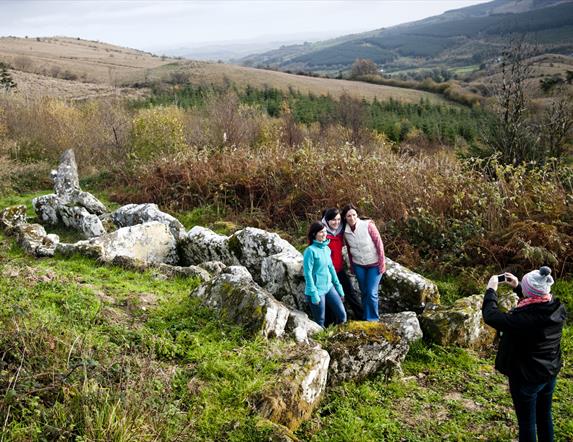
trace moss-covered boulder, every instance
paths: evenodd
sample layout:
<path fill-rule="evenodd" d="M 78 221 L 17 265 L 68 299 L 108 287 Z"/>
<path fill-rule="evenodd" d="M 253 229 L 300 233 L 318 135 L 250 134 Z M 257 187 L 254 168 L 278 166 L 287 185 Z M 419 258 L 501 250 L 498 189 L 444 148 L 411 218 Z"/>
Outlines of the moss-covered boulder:
<path fill-rule="evenodd" d="M 401 363 L 404 359 L 409 349 L 408 341 L 391 326 L 380 322 L 352 321 L 333 330 L 327 339 L 323 346 L 329 353 L 331 359 L 328 382 L 333 385 L 346 381 L 357 381 L 382 372 L 388 377 L 401 372 Z"/>
<path fill-rule="evenodd" d="M 250 335 L 261 335 L 268 338 L 281 336 L 285 333 L 285 329 L 290 311 L 285 305 L 279 302 L 253 280 L 246 268 L 239 266 L 229 266 L 220 275 L 203 284 L 193 291 L 191 295 L 201 298 L 204 304 L 218 311 L 223 319 L 241 325 Z"/>
<path fill-rule="evenodd" d="M 475 295 L 457 300 L 452 306 L 428 305 L 421 316 L 420 321 L 425 338 L 430 341 L 445 346 L 454 345 L 466 348 L 481 349 L 492 344 L 496 335 L 495 330 L 484 323 L 481 311 L 483 300 L 483 295 Z M 508 309 L 515 304 L 514 295 L 501 295 L 500 305 Z"/>
<path fill-rule="evenodd" d="M 257 412 L 264 417 L 288 428 L 293 431 L 297 429 L 303 421 L 307 420 L 318 406 L 326 385 L 330 355 L 318 346 L 298 345 L 291 345 L 286 348 L 281 348 L 281 353 L 278 358 L 281 365 L 281 369 L 277 376 L 278 381 L 257 396 L 254 400 Z"/>
<path fill-rule="evenodd" d="M 22 205 L 17 205 L 8 207 L 0 211 L 0 228 L 4 230 L 9 234 L 11 234 L 12 229 L 19 225 L 26 224 L 27 220 L 26 211 L 26 206 Z"/>
<path fill-rule="evenodd" d="M 36 224 L 20 224 L 12 229 L 18 243 L 27 254 L 38 257 L 45 257 L 54 256 L 57 244 L 59 243 L 59 239 L 58 235 L 52 234 L 47 234 L 43 226 Z"/>
<path fill-rule="evenodd" d="M 440 303 L 439 291 L 435 283 L 419 274 L 414 272 L 390 259 L 386 258 L 386 272 L 379 291 L 379 303 L 381 312 L 389 312 L 414 311 L 418 313 L 422 312 L 427 304 L 432 303 Z"/>

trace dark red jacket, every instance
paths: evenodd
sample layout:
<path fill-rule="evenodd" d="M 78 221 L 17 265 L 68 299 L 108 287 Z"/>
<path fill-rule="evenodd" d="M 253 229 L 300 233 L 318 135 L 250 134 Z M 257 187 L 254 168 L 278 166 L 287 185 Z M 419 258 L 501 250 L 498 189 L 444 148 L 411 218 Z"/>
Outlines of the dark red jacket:
<path fill-rule="evenodd" d="M 336 272 L 338 273 L 344 269 L 344 262 L 343 258 L 342 251 L 344 244 L 344 232 L 342 231 L 337 235 L 335 236 L 327 233 L 327 238 L 330 240 L 329 247 L 331 250 L 331 258 Z"/>

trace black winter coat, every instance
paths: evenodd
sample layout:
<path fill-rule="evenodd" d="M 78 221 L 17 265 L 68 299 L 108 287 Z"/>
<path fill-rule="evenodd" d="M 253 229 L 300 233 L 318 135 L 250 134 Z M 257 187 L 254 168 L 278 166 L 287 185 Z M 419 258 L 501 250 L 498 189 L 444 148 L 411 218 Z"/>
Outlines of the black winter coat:
<path fill-rule="evenodd" d="M 532 304 L 516 308 L 506 313 L 499 311 L 497 304 L 497 292 L 491 288 L 486 291 L 482 308 L 482 312 L 485 323 L 500 331 L 501 338 L 495 364 L 496 369 L 502 373 L 511 377 L 516 377 L 525 382 L 532 383 L 542 383 L 557 375 L 561 367 L 561 350 L 560 346 L 563 328 L 566 317 L 565 307 L 557 300 L 541 303 Z M 521 288 L 517 287 L 516 293 L 521 294 Z"/>

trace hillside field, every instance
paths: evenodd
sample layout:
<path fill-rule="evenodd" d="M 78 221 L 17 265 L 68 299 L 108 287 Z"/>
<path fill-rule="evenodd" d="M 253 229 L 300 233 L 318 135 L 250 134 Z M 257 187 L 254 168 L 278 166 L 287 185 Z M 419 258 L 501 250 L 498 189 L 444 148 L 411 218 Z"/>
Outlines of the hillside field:
<path fill-rule="evenodd" d="M 144 87 L 155 81 L 169 80 L 173 73 L 184 73 L 192 84 L 212 84 L 221 85 L 229 82 L 240 86 L 269 87 L 287 91 L 291 88 L 306 94 L 311 92 L 317 95 L 328 94 L 337 97 L 346 94 L 359 98 L 386 100 L 390 98 L 409 103 L 419 102 L 423 98 L 435 103 L 445 102 L 441 96 L 427 92 L 375 85 L 351 81 L 316 78 L 218 63 L 201 62 L 168 58 L 98 42 L 59 37 L 49 38 L 29 38 L 1 37 L 0 42 L 0 61 L 8 62 L 15 70 L 15 77 L 20 86 L 21 93 L 39 95 L 57 95 L 67 98 L 74 98 L 97 94 L 108 95 L 113 94 L 124 95 L 128 92 L 123 88 L 135 85 Z M 31 76 L 17 71 L 36 74 Z M 100 88 L 106 86 L 119 89 Z M 49 78 L 43 81 L 42 76 Z"/>

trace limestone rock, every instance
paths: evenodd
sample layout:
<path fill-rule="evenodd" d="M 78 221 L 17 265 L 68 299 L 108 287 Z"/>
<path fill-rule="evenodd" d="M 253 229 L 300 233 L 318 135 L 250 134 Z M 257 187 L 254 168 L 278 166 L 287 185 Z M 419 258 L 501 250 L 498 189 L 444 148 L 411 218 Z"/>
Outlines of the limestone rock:
<path fill-rule="evenodd" d="M 58 196 L 54 194 L 50 194 L 48 195 L 44 195 L 37 197 L 32 200 L 32 204 L 39 220 L 46 224 L 57 225 L 60 220 L 58 216 L 58 210 L 63 204 L 62 200 Z"/>
<path fill-rule="evenodd" d="M 357 381 L 381 372 L 390 377 L 397 372 L 401 372 L 401 363 L 404 359 L 409 349 L 408 342 L 390 326 L 380 322 L 353 321 L 340 326 L 334 330 L 324 347 L 329 353 L 331 360 L 329 372 L 329 383 L 333 385 L 350 380 Z"/>
<path fill-rule="evenodd" d="M 268 338 L 283 336 L 289 314 L 289 310 L 286 306 L 275 299 L 257 284 L 253 280 L 246 268 L 239 266 L 231 266 L 218 276 L 208 282 L 203 284 L 193 291 L 191 295 L 201 298 L 204 304 L 218 311 L 222 318 L 231 322 L 241 325 L 251 335 L 261 335 Z"/>
<path fill-rule="evenodd" d="M 483 295 L 475 295 L 459 299 L 452 306 L 428 305 L 424 311 L 420 320 L 424 336 L 430 341 L 444 346 L 455 345 L 466 348 L 480 349 L 492 344 L 495 337 L 495 330 L 484 323 L 482 317 L 481 308 L 483 301 Z M 510 295 L 503 295 L 500 304 L 510 306 L 512 302 Z"/>
<path fill-rule="evenodd" d="M 71 207 L 67 206 L 60 206 L 57 213 L 65 226 L 71 228 L 78 230 L 85 238 L 91 238 L 100 236 L 106 233 L 106 232 L 101 221 L 97 215 L 89 213 L 84 207 L 75 206 Z"/>
<path fill-rule="evenodd" d="M 261 271 L 262 261 L 269 256 L 281 253 L 288 252 L 295 254 L 299 253 L 292 245 L 275 233 L 271 233 L 257 228 L 248 227 L 233 234 L 228 240 L 228 247 L 230 251 L 242 265 L 246 267 L 258 283 L 262 283 L 261 276 Z"/>
<path fill-rule="evenodd" d="M 102 203 L 94 196 L 91 193 L 83 191 L 79 191 L 71 196 L 71 202 L 77 205 L 86 209 L 90 213 L 98 215 L 101 215 L 107 212 L 107 209 L 103 203 Z"/>
<path fill-rule="evenodd" d="M 56 196 L 60 199 L 61 205 L 78 206 L 85 208 L 90 213 L 99 215 L 107 211 L 106 207 L 96 198 L 92 194 L 82 191 L 79 184 L 79 179 L 75 157 L 74 153 L 72 149 L 65 150 L 60 158 L 60 163 L 57 170 L 52 173 L 54 181 L 54 188 Z"/>
<path fill-rule="evenodd" d="M 282 366 L 284 367 L 277 377 L 278 381 L 267 391 L 258 396 L 255 407 L 260 415 L 272 421 L 285 426 L 294 431 L 298 428 L 301 423 L 309 418 L 317 407 L 325 389 L 327 378 L 329 362 L 329 354 L 318 346 L 308 346 L 296 345 L 286 349 L 282 349 Z"/>
<path fill-rule="evenodd" d="M 22 205 L 18 205 L 5 208 L 0 213 L 0 227 L 8 233 L 14 228 L 19 225 L 26 224 L 27 217 L 26 214 L 26 206 Z"/>
<path fill-rule="evenodd" d="M 68 149 L 62 153 L 57 171 L 53 173 L 55 193 L 66 202 L 69 202 L 72 195 L 80 191 L 79 179 L 75 157 L 72 149 Z"/>
<path fill-rule="evenodd" d="M 102 255 L 102 247 L 98 244 L 91 244 L 88 240 L 85 240 L 74 243 L 58 243 L 56 249 L 56 253 L 61 254 L 65 256 L 69 256 L 77 254 L 89 257 L 95 259 L 100 259 Z"/>
<path fill-rule="evenodd" d="M 197 266 L 205 270 L 212 276 L 216 276 L 223 272 L 227 267 L 225 264 L 219 261 L 208 261 L 201 263 Z"/>
<path fill-rule="evenodd" d="M 130 204 L 121 207 L 112 213 L 111 217 L 114 223 L 119 227 L 126 227 L 152 221 L 157 221 L 168 226 L 173 235 L 178 241 L 182 239 L 186 236 L 185 228 L 177 219 L 170 215 L 159 210 L 157 204 Z"/>
<path fill-rule="evenodd" d="M 13 230 L 18 243 L 23 249 L 27 253 L 33 256 L 42 257 L 53 256 L 55 252 L 57 244 L 59 243 L 59 236 L 52 234 L 47 234 L 43 226 L 36 224 L 18 224 Z"/>
<path fill-rule="evenodd" d="M 302 254 L 297 251 L 290 250 L 263 258 L 261 262 L 260 276 L 263 287 L 271 293 L 276 298 L 290 307 L 303 310 L 306 306 L 306 301 L 304 293 L 305 287 L 305 282 L 303 272 L 303 259 Z"/>
<path fill-rule="evenodd" d="M 199 279 L 203 282 L 209 281 L 211 277 L 210 273 L 205 269 L 198 266 L 178 266 L 162 263 L 157 266 L 157 270 L 159 273 L 171 278 L 176 277 L 195 277 Z"/>
<path fill-rule="evenodd" d="M 309 343 L 309 338 L 323 330 L 321 326 L 309 318 L 308 315 L 301 311 L 295 310 L 291 310 L 288 319 L 286 327 L 287 332 L 299 343 Z"/>
<path fill-rule="evenodd" d="M 114 232 L 84 241 L 80 241 L 73 245 L 63 247 L 58 250 L 64 253 L 87 253 L 90 257 L 95 255 L 104 262 L 113 262 L 118 256 L 133 260 L 138 260 L 144 265 L 157 265 L 161 263 L 176 264 L 178 259 L 175 239 L 166 226 L 157 222 L 150 222 L 130 227 L 121 228 Z"/>
<path fill-rule="evenodd" d="M 56 225 L 62 222 L 68 227 L 76 228 L 87 238 L 103 235 L 106 231 L 97 215 L 101 215 L 107 211 L 106 206 L 91 194 L 80 189 L 76 163 L 73 150 L 69 149 L 62 154 L 58 170 L 52 172 L 55 194 L 45 195 L 33 199 L 32 203 L 39 219 L 44 223 Z"/>
<path fill-rule="evenodd" d="M 386 259 L 386 271 L 384 279 L 380 286 L 379 299 L 380 311 L 385 312 L 414 311 L 420 313 L 428 303 L 439 303 L 439 292 L 437 286 L 431 281 L 401 265 L 387 258 Z"/>
<path fill-rule="evenodd" d="M 231 266 L 240 264 L 236 257 L 230 253 L 228 243 L 229 237 L 217 234 L 210 229 L 200 226 L 195 226 L 189 231 L 187 235 L 180 243 L 184 263 L 187 264 L 197 265 L 203 262 L 212 261 L 218 261 L 222 262 L 226 265 Z"/>
<path fill-rule="evenodd" d="M 419 321 L 415 312 L 407 311 L 393 314 L 380 314 L 380 322 L 381 322 L 392 328 L 405 339 L 409 343 L 419 340 L 423 337 L 423 333 Z"/>

